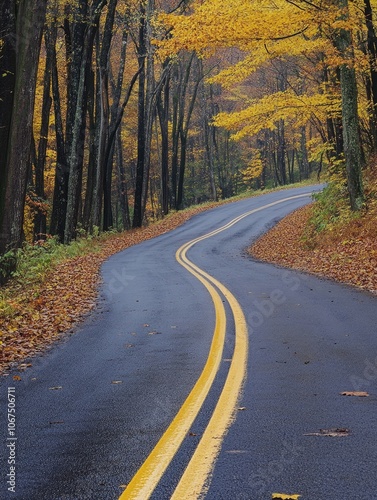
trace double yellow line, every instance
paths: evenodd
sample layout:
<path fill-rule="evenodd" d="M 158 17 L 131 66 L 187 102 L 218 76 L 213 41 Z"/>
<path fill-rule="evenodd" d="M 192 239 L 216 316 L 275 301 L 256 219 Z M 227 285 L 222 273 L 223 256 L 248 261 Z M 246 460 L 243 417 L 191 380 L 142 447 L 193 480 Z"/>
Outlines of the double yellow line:
<path fill-rule="evenodd" d="M 186 243 L 176 253 L 176 260 L 203 284 L 211 296 L 215 310 L 215 329 L 208 357 L 202 373 L 170 425 L 118 500 L 147 500 L 152 494 L 190 429 L 204 402 L 213 383 L 221 361 L 226 331 L 226 316 L 224 306 L 218 291 L 226 298 L 233 315 L 235 326 L 235 346 L 231 363 L 225 383 L 211 418 L 193 455 L 172 496 L 172 500 L 196 499 L 208 490 L 208 481 L 221 447 L 223 439 L 235 416 L 247 370 L 248 335 L 246 321 L 240 305 L 233 295 L 224 285 L 190 261 L 186 253 L 197 243 L 225 231 L 246 217 L 260 211 L 287 201 L 309 196 L 310 194 L 294 196 L 280 200 L 242 214 L 220 228 Z"/>

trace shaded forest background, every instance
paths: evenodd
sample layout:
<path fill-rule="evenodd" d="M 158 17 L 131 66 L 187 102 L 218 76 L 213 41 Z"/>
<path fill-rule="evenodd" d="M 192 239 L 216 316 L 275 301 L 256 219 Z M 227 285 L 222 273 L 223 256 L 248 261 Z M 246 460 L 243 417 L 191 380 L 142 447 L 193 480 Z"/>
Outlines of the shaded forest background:
<path fill-rule="evenodd" d="M 66 245 L 79 236 L 131 229 L 193 204 L 231 197 L 245 190 L 283 185 L 315 177 L 324 171 L 348 198 L 351 210 L 359 210 L 364 204 L 363 170 L 377 146 L 377 47 L 373 0 L 287 1 L 229 1 L 225 5 L 218 0 L 35 0 L 32 5 L 26 0 L 0 0 L 0 264 L 2 280 L 15 265 L 15 250 L 25 242 L 41 244 L 51 236 Z"/>

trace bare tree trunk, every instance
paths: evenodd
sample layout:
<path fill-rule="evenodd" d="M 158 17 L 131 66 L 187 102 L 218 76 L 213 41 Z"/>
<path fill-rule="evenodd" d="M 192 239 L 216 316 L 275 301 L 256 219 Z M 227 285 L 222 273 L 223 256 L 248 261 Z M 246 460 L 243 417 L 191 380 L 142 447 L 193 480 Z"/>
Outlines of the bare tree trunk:
<path fill-rule="evenodd" d="M 97 0 L 92 6 L 87 25 L 85 29 L 84 46 L 81 59 L 81 64 L 79 70 L 74 76 L 77 80 L 77 97 L 73 124 L 71 144 L 69 158 L 69 173 L 68 188 L 67 209 L 64 234 L 64 242 L 67 244 L 74 238 L 77 221 L 80 198 L 82 174 L 83 154 L 84 147 L 85 125 L 86 104 L 85 95 L 87 75 L 90 70 L 95 35 L 97 31 L 101 12 L 106 3 L 106 0 Z"/>
<path fill-rule="evenodd" d="M 45 201 L 44 178 L 45 167 L 50 118 L 50 113 L 52 104 L 51 91 L 52 48 L 48 42 L 49 38 L 46 32 L 46 62 L 44 76 L 44 84 L 42 104 L 42 117 L 38 150 L 35 167 L 35 194 L 41 201 Z M 39 209 L 35 216 L 34 223 L 34 238 L 38 240 L 46 238 L 46 211 Z"/>
<path fill-rule="evenodd" d="M 159 119 L 161 135 L 161 198 L 162 214 L 167 215 L 169 211 L 169 136 L 169 111 L 170 89 L 170 75 L 166 80 L 162 88 L 162 92 L 160 92 L 157 101 L 157 107 Z M 167 63 L 164 64 L 165 68 Z"/>
<path fill-rule="evenodd" d="M 140 20 L 138 46 L 138 57 L 139 67 L 142 68 L 139 74 L 138 105 L 138 150 L 136 174 L 136 179 L 134 205 L 133 226 L 135 228 L 142 226 L 142 200 L 144 177 L 145 155 L 146 134 L 145 97 L 146 74 L 146 70 L 144 62 L 146 57 L 147 44 L 146 43 L 146 10 L 143 2 L 141 0 L 140 5 Z"/>

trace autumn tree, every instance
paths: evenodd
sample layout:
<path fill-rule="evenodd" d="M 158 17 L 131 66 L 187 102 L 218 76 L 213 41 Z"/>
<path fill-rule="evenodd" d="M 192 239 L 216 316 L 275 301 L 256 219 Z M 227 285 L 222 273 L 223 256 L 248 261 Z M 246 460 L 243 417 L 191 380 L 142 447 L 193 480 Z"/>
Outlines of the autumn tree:
<path fill-rule="evenodd" d="M 357 34 L 367 27 L 369 42 L 369 55 L 373 58 L 371 42 L 374 38 L 371 22 L 370 4 L 359 1 L 351 8 L 347 1 L 308 2 L 300 0 L 296 2 L 278 1 L 250 2 L 246 4 L 238 0 L 222 3 L 217 0 L 209 0 L 195 3 L 190 16 L 163 16 L 163 21 L 172 27 L 171 38 L 162 45 L 163 54 L 174 53 L 184 48 L 198 51 L 205 55 L 221 48 L 237 47 L 246 55 L 240 62 L 222 70 L 212 81 L 220 83 L 226 88 L 234 88 L 251 75 L 265 68 L 293 61 L 301 67 L 312 63 L 312 73 L 318 73 L 321 67 L 340 81 L 339 94 L 335 85 L 317 84 L 312 83 L 302 92 L 291 79 L 287 81 L 281 76 L 277 91 L 257 96 L 254 100 L 242 93 L 239 109 L 234 112 L 218 114 L 214 122 L 217 126 L 226 128 L 234 132 L 234 139 L 239 140 L 247 136 L 257 135 L 263 129 L 271 129 L 277 137 L 277 159 L 283 184 L 286 176 L 285 125 L 289 122 L 299 130 L 307 124 L 316 124 L 320 134 L 324 122 L 334 123 L 342 116 L 342 138 L 351 208 L 356 209 L 362 200 L 360 130 L 357 106 L 357 69 L 361 60 L 359 51 L 355 56 Z M 360 6 L 365 15 L 362 26 L 360 19 Z M 329 138 L 326 133 L 323 139 L 325 144 Z M 306 81 L 312 80 L 308 70 Z"/>

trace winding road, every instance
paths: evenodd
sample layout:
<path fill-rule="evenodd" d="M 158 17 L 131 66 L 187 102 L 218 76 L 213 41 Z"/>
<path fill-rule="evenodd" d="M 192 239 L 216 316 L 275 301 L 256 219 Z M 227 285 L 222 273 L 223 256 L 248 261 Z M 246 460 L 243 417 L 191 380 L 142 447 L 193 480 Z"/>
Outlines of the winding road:
<path fill-rule="evenodd" d="M 251 242 L 289 212 L 309 202 L 317 186 L 280 191 L 228 204 L 197 215 L 178 229 L 114 255 L 103 266 L 99 306 L 75 332 L 44 355 L 32 360 L 32 366 L 22 373 L 14 372 L 0 381 L 2 440 L 0 498 L 23 500 L 156 500 L 204 498 L 214 500 L 266 500 L 278 493 L 305 500 L 369 500 L 377 498 L 376 464 L 377 460 L 377 297 L 356 289 L 252 260 L 244 251 Z M 366 397 L 341 395 L 344 391 L 367 393 Z"/>

